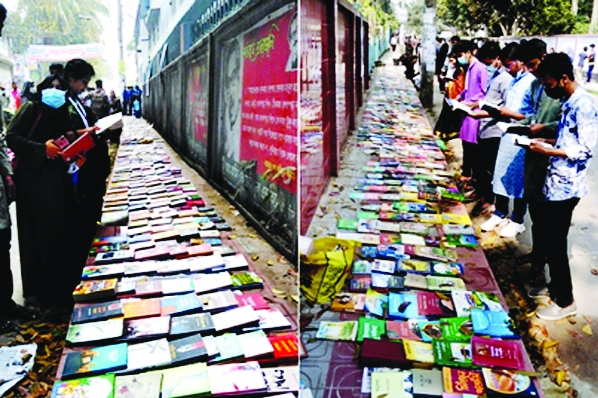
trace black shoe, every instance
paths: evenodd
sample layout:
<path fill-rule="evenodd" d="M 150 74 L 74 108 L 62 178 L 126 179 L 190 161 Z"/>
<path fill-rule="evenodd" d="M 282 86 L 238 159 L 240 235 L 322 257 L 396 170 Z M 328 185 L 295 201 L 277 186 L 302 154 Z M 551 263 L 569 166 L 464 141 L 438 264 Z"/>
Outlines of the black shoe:
<path fill-rule="evenodd" d="M 12 308 L 0 310 L 0 317 L 5 319 L 12 320 L 20 320 L 29 321 L 37 319 L 37 315 L 26 308 L 17 304 L 15 304 Z"/>

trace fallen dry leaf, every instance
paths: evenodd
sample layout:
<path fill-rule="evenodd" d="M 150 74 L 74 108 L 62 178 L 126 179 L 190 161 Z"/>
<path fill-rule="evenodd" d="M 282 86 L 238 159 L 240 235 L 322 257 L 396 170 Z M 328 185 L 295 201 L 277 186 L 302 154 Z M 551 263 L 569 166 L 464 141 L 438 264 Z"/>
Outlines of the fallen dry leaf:
<path fill-rule="evenodd" d="M 593 332 L 590 324 L 586 324 L 582 327 L 582 331 L 588 335 L 591 336 L 593 336 Z"/>
<path fill-rule="evenodd" d="M 268 266 L 273 266 L 274 264 L 275 263 L 271 260 L 268 260 L 267 263 Z"/>
<path fill-rule="evenodd" d="M 254 261 L 256 261 L 261 257 L 258 255 L 254 255 L 252 257 L 251 255 L 251 259 Z"/>

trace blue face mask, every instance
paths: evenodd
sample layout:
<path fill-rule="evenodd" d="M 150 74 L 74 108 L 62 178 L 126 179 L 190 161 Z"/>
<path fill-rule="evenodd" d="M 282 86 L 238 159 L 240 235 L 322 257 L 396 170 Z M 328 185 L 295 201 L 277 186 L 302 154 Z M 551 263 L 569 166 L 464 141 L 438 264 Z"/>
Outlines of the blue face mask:
<path fill-rule="evenodd" d="M 458 58 L 458 62 L 462 65 L 464 66 L 468 65 L 468 63 L 467 59 L 463 56 L 462 56 Z"/>
<path fill-rule="evenodd" d="M 55 88 L 51 88 L 41 91 L 41 102 L 52 108 L 56 109 L 60 107 L 65 104 L 66 100 L 66 91 L 59 90 Z"/>
<path fill-rule="evenodd" d="M 490 76 L 493 76 L 496 72 L 499 69 L 492 65 L 487 65 L 486 68 Z"/>

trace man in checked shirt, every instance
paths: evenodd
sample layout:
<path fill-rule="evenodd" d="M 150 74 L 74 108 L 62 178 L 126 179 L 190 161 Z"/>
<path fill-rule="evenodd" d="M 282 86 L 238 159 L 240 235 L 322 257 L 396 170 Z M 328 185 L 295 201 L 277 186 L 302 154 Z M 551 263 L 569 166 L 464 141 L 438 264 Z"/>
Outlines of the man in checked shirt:
<path fill-rule="evenodd" d="M 577 307 L 574 301 L 571 275 L 567 251 L 568 243 L 567 239 L 573 211 L 583 196 L 588 193 L 587 174 L 598 136 L 598 110 L 592 97 L 575 81 L 573 67 L 568 56 L 562 53 L 548 54 L 538 68 L 538 75 L 544 85 L 546 94 L 551 98 L 560 99 L 562 112 L 556 139 L 534 139 L 530 145 L 530 150 L 550 157 L 543 192 L 547 200 L 530 204 L 530 211 L 535 210 L 544 216 L 538 217 L 545 224 L 543 237 L 533 243 L 543 245 L 547 257 L 551 282 L 548 287 L 530 290 L 529 295 L 539 300 L 549 298 L 546 306 L 541 306 L 536 314 L 539 318 L 547 320 L 558 320 L 577 313 Z"/>

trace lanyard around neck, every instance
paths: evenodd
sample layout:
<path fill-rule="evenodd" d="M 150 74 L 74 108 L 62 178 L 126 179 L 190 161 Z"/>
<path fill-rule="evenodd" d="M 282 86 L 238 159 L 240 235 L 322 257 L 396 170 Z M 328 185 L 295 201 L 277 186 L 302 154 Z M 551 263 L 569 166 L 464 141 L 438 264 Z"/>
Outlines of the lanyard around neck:
<path fill-rule="evenodd" d="M 72 103 L 83 122 L 86 128 L 90 128 L 86 117 L 86 113 L 84 108 L 78 101 L 74 100 L 70 97 L 69 96 L 69 101 Z"/>

